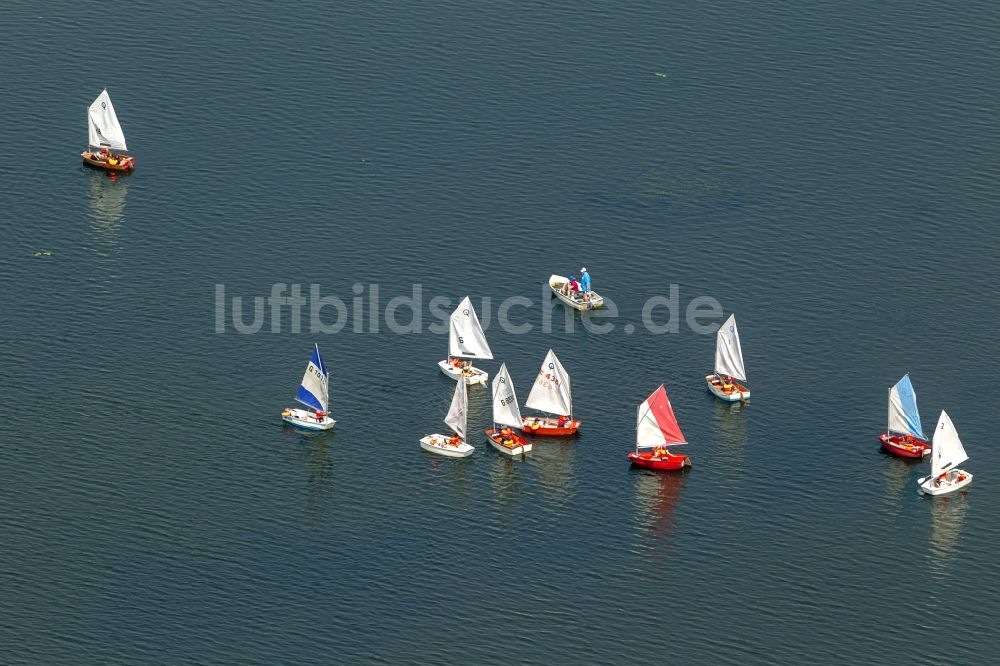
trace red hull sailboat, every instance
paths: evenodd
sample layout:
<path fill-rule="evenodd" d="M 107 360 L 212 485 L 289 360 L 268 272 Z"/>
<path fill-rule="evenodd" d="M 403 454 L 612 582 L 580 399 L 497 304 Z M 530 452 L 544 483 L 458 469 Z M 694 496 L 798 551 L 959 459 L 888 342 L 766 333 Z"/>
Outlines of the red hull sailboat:
<path fill-rule="evenodd" d="M 899 457 L 919 459 L 931 453 L 931 447 L 923 433 L 914 389 L 907 373 L 889 391 L 887 430 L 879 435 L 879 440 L 883 448 L 888 452 Z"/>
<path fill-rule="evenodd" d="M 134 156 L 111 152 L 113 151 L 128 151 L 123 131 L 109 96 L 105 88 L 88 109 L 88 150 L 81 153 L 82 161 L 89 166 L 113 172 L 127 172 L 135 169 L 135 160 Z"/>
<path fill-rule="evenodd" d="M 691 466 L 689 455 L 672 453 L 667 447 L 687 444 L 678 424 L 663 384 L 638 407 L 637 416 L 636 449 L 628 454 L 628 458 L 633 465 L 647 469 L 660 471 L 673 470 L 680 470 Z"/>
<path fill-rule="evenodd" d="M 572 417 L 572 399 L 569 375 L 551 348 L 545 358 L 527 399 L 525 406 L 545 413 L 545 416 L 528 416 L 523 418 L 520 427 L 525 434 L 548 436 L 568 436 L 576 434 L 581 425 L 581 421 Z"/>

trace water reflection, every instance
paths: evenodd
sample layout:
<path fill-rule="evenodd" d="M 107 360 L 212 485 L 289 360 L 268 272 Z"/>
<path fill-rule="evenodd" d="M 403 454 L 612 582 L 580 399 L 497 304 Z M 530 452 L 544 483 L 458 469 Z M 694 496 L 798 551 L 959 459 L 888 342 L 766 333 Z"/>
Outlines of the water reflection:
<path fill-rule="evenodd" d="M 123 220 L 128 187 L 127 178 L 119 176 L 111 177 L 102 172 L 94 172 L 90 174 L 89 189 L 88 213 L 91 228 L 97 236 L 108 242 L 115 242 Z"/>
<path fill-rule="evenodd" d="M 433 487 L 450 496 L 448 504 L 457 507 L 468 507 L 472 499 L 472 489 L 469 471 L 471 462 L 478 452 L 479 446 L 470 441 L 477 448 L 477 452 L 470 457 L 464 458 L 449 458 L 421 450 L 417 451 L 428 467 L 431 474 L 430 480 Z"/>
<path fill-rule="evenodd" d="M 285 425 L 283 434 L 286 442 L 293 444 L 305 444 L 305 452 L 307 475 L 307 483 L 311 493 L 323 492 L 332 475 L 333 461 L 330 455 L 331 450 L 330 443 L 333 436 L 333 431 L 307 431 L 297 429 L 291 426 Z"/>
<path fill-rule="evenodd" d="M 549 499 L 561 503 L 567 499 L 569 488 L 573 481 L 573 462 L 576 450 L 579 445 L 576 440 L 555 438 L 545 441 L 536 437 L 533 441 L 533 449 L 530 455 L 531 461 L 538 472 L 538 479 Z"/>
<path fill-rule="evenodd" d="M 921 459 L 906 459 L 897 457 L 885 451 L 880 446 L 879 449 L 887 459 L 884 467 L 886 502 L 897 513 L 901 508 L 903 495 L 912 482 L 915 465 L 919 465 Z"/>
<path fill-rule="evenodd" d="M 936 573 L 943 574 L 950 566 L 955 556 L 954 547 L 960 535 L 968 505 L 966 493 L 960 491 L 954 494 L 931 498 L 931 523 L 930 550 L 932 558 L 932 567 Z"/>
<path fill-rule="evenodd" d="M 667 537 L 671 532 L 675 524 L 673 515 L 687 477 L 687 472 L 665 473 L 650 472 L 633 468 L 633 473 L 636 477 L 637 504 L 644 512 L 645 523 L 650 535 L 656 540 Z"/>
<path fill-rule="evenodd" d="M 714 402 L 713 411 L 713 430 L 722 448 L 724 455 L 721 459 L 727 467 L 741 475 L 745 466 L 746 450 L 747 404 L 737 402 L 733 403 L 726 403 L 709 394 L 709 398 Z"/>
<path fill-rule="evenodd" d="M 489 448 L 490 460 L 490 483 L 493 490 L 495 499 L 502 505 L 509 505 L 516 501 L 520 493 L 522 477 L 521 468 L 525 463 L 521 456 L 512 457 L 493 450 L 489 444 L 484 444 Z"/>

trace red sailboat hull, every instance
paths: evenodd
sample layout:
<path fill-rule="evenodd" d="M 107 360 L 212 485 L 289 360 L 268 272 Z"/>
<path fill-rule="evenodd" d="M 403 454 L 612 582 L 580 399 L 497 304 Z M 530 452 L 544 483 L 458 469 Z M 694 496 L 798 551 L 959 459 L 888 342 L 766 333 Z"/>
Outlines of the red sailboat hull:
<path fill-rule="evenodd" d="M 135 170 L 135 158 L 132 156 L 119 155 L 112 158 L 116 162 L 112 165 L 108 159 L 104 159 L 98 154 L 90 151 L 86 151 L 80 154 L 84 163 L 90 166 L 114 172 L 123 172 Z"/>
<path fill-rule="evenodd" d="M 628 458 L 632 464 L 646 469 L 662 471 L 671 470 L 680 470 L 691 465 L 690 457 L 685 454 L 676 454 L 668 452 L 665 454 L 657 455 L 653 452 L 639 452 L 633 451 L 628 454 Z"/>
<path fill-rule="evenodd" d="M 887 435 L 887 433 L 880 433 L 879 440 L 883 448 L 888 452 L 899 457 L 910 458 L 921 458 L 931 452 L 931 445 L 927 442 L 911 436 L 895 435 Z"/>
<path fill-rule="evenodd" d="M 567 420 L 561 427 L 557 420 L 528 417 L 523 419 L 522 432 L 529 435 L 548 436 L 567 436 L 576 434 L 580 427 L 582 421 L 576 420 Z"/>

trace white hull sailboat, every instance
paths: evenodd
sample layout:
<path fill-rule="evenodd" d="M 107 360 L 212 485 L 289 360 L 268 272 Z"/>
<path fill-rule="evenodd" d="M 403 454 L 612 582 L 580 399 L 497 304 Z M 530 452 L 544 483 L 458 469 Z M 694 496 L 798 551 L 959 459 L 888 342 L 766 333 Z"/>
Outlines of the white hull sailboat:
<path fill-rule="evenodd" d="M 315 346 L 295 399 L 311 409 L 285 408 L 281 415 L 284 422 L 299 428 L 318 431 L 332 429 L 336 422 L 327 414 L 329 399 L 328 386 L 329 374 L 323 362 L 317 344 Z"/>
<path fill-rule="evenodd" d="M 438 361 L 441 372 L 456 382 L 460 379 L 464 380 L 466 384 L 480 384 L 485 386 L 489 377 L 488 373 L 479 368 L 475 368 L 470 364 L 464 367 L 464 362 L 457 358 L 455 359 Z"/>
<path fill-rule="evenodd" d="M 88 109 L 88 149 L 80 154 L 85 164 L 112 172 L 122 172 L 134 170 L 136 159 L 132 156 L 112 153 L 112 151 L 127 151 L 124 133 L 106 89 L 95 100 Z"/>
<path fill-rule="evenodd" d="M 453 444 L 450 442 L 450 438 L 439 434 L 427 435 L 420 439 L 420 445 L 423 450 L 439 455 L 447 457 L 460 458 L 469 456 L 474 452 L 474 448 L 468 444 L 463 440 Z"/>
<path fill-rule="evenodd" d="M 550 436 L 566 436 L 576 434 L 582 422 L 572 417 L 572 401 L 570 377 L 551 348 L 545 358 L 526 401 L 526 406 L 544 413 L 545 417 L 529 416 L 523 418 L 521 428 L 526 434 Z"/>
<path fill-rule="evenodd" d="M 463 378 L 465 384 L 480 384 L 485 386 L 489 376 L 487 372 L 473 366 L 471 360 L 478 359 L 492 360 L 493 356 L 470 299 L 467 295 L 451 315 L 449 321 L 449 358 L 438 362 L 441 372 L 456 382 Z"/>
<path fill-rule="evenodd" d="M 465 441 L 468 409 L 467 392 L 467 383 L 457 381 L 449 411 L 444 421 L 452 430 L 454 434 L 449 436 L 437 433 L 425 435 L 420 441 L 420 445 L 423 450 L 442 456 L 456 458 L 466 457 L 474 453 L 474 448 Z"/>
<path fill-rule="evenodd" d="M 576 293 L 572 293 L 569 295 L 562 293 L 562 287 L 569 281 L 568 277 L 552 274 L 549 279 L 548 283 L 554 295 L 564 304 L 578 311 L 583 311 L 600 308 L 604 306 L 604 298 L 594 291 L 591 291 L 589 300 L 583 298 L 582 294 Z"/>
<path fill-rule="evenodd" d="M 532 444 L 515 433 L 513 429 L 521 427 L 522 421 L 513 384 L 505 364 L 502 364 L 500 370 L 493 381 L 492 394 L 493 428 L 485 430 L 492 447 L 506 455 L 513 456 L 527 454 L 532 448 Z"/>
<path fill-rule="evenodd" d="M 931 465 L 931 474 L 918 480 L 920 493 L 928 495 L 940 495 L 954 492 L 971 484 L 973 475 L 956 467 L 967 460 L 968 456 L 953 424 L 946 412 L 942 410 L 932 440 Z"/>
<path fill-rule="evenodd" d="M 750 391 L 746 384 L 746 373 L 741 348 L 739 334 L 733 313 L 717 332 L 717 340 L 714 373 L 705 377 L 709 391 L 719 399 L 728 402 L 741 402 L 750 398 Z"/>

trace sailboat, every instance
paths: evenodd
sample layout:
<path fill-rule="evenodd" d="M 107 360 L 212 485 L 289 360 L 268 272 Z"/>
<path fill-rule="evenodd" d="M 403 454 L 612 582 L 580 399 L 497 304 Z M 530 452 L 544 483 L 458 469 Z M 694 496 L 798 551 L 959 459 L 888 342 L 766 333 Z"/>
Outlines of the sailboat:
<path fill-rule="evenodd" d="M 486 434 L 494 448 L 505 454 L 512 456 L 523 454 L 532 450 L 532 444 L 515 433 L 512 429 L 521 427 L 522 421 L 513 384 L 505 364 L 502 364 L 499 372 L 495 377 L 492 384 L 493 401 L 492 406 L 494 427 L 486 430 Z"/>
<path fill-rule="evenodd" d="M 546 413 L 545 417 L 525 417 L 522 422 L 521 429 L 528 434 L 537 435 L 563 436 L 576 434 L 582 422 L 572 418 L 572 402 L 570 377 L 551 348 L 543 362 L 525 404 L 530 408 Z"/>
<path fill-rule="evenodd" d="M 89 132 L 88 149 L 81 154 L 84 163 L 102 169 L 118 172 L 135 170 L 135 158 L 129 155 L 115 154 L 112 150 L 127 151 L 124 134 L 109 96 L 105 88 L 88 109 L 88 120 Z"/>
<path fill-rule="evenodd" d="M 444 421 L 452 430 L 454 434 L 450 436 L 439 434 L 427 435 L 420 440 L 421 448 L 429 452 L 449 457 L 465 457 L 473 454 L 474 448 L 465 441 L 468 409 L 467 390 L 467 382 L 459 381 L 456 386 L 450 408 Z"/>
<path fill-rule="evenodd" d="M 654 470 L 677 470 L 692 466 L 688 455 L 671 453 L 667 447 L 687 444 L 678 424 L 664 386 L 662 385 L 637 407 L 636 449 L 628 454 L 628 459 L 636 466 Z"/>
<path fill-rule="evenodd" d="M 281 415 L 283 421 L 297 427 L 309 430 L 330 430 L 337 422 L 327 414 L 329 402 L 329 395 L 328 391 L 329 375 L 321 357 L 318 344 L 314 344 L 314 348 L 296 396 L 295 400 L 311 409 L 285 408 Z"/>
<path fill-rule="evenodd" d="M 932 442 L 931 465 L 931 474 L 918 480 L 920 493 L 931 495 L 939 495 L 953 492 L 972 483 L 973 475 L 956 467 L 968 459 L 962 443 L 950 418 L 945 411 L 941 411 Z"/>
<path fill-rule="evenodd" d="M 921 458 L 931 452 L 931 447 L 923 433 L 916 401 L 915 391 L 907 374 L 889 389 L 887 430 L 879 436 L 882 447 L 887 451 L 898 456 L 908 458 Z"/>
<path fill-rule="evenodd" d="M 478 383 L 485 386 L 488 379 L 488 373 L 478 368 L 473 367 L 471 361 L 465 361 L 461 359 L 492 359 L 493 356 L 470 299 L 467 295 L 450 316 L 449 325 L 449 357 L 439 362 L 439 367 L 444 374 L 456 381 L 462 378 L 468 384 Z"/>
<path fill-rule="evenodd" d="M 744 401 L 750 397 L 750 390 L 745 385 L 746 381 L 746 373 L 740 345 L 740 340 L 734 313 L 729 318 L 717 332 L 717 338 L 714 374 L 705 377 L 710 392 L 723 401 L 730 402 Z"/>

